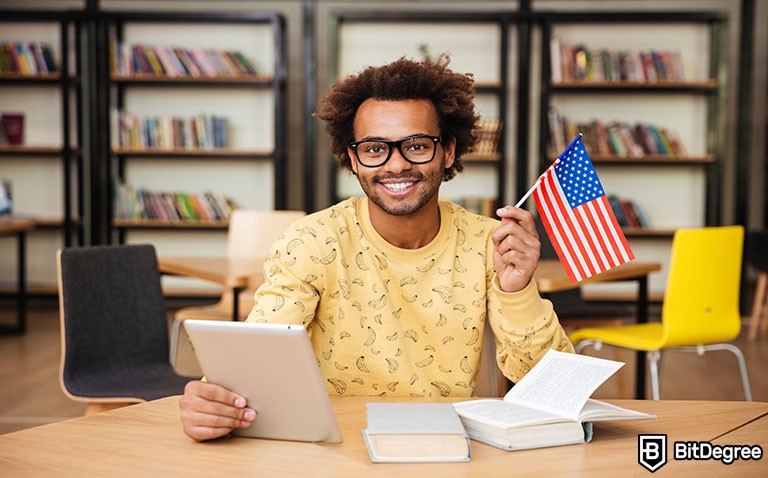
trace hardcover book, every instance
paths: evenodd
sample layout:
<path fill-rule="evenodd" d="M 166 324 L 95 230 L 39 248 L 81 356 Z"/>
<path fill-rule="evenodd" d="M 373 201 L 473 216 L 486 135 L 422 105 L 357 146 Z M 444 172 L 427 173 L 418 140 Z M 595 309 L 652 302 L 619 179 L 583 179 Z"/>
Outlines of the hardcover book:
<path fill-rule="evenodd" d="M 10 145 L 22 145 L 24 142 L 24 113 L 3 113 L 0 117 L 0 126 L 2 127 L 5 137 Z"/>
<path fill-rule="evenodd" d="M 507 393 L 503 400 L 495 399 L 472 400 L 460 402 L 454 404 L 470 438 L 506 450 L 515 450 L 586 443 L 592 439 L 593 430 L 592 423 L 596 421 L 656 418 L 655 416 L 619 407 L 589 398 L 599 386 L 621 367 L 623 363 L 587 356 L 549 350 L 536 366 Z"/>
<path fill-rule="evenodd" d="M 372 462 L 462 462 L 470 460 L 470 445 L 469 438 L 455 409 L 450 403 L 383 403 L 374 402 L 366 404 L 367 420 L 367 428 L 361 431 Z"/>

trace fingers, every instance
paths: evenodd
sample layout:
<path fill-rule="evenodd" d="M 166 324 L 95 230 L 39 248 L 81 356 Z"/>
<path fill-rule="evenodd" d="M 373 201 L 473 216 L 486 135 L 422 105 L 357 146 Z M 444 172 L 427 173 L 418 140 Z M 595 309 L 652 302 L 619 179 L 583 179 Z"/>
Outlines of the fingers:
<path fill-rule="evenodd" d="M 179 401 L 181 419 L 184 432 L 193 439 L 200 441 L 221 437 L 231 432 L 234 428 L 250 426 L 256 415 L 255 411 L 247 407 L 245 398 L 225 388 L 215 384 L 199 381 L 190 381 L 185 388 L 185 392 Z"/>
<path fill-rule="evenodd" d="M 519 291 L 528 284 L 537 266 L 540 255 L 540 242 L 533 217 L 529 211 L 509 206 L 497 210 L 498 215 L 502 220 L 502 224 L 491 234 L 494 245 L 493 261 L 501 289 L 508 292 Z"/>
<path fill-rule="evenodd" d="M 513 223 L 519 224 L 523 229 L 536 238 L 538 238 L 538 234 L 536 228 L 533 216 L 530 212 L 524 209 L 511 206 L 506 206 L 498 209 L 496 212 L 502 221 L 502 225 L 507 225 Z"/>
<path fill-rule="evenodd" d="M 537 261 L 540 248 L 540 242 L 533 217 L 529 211 L 511 206 L 507 206 L 497 210 L 497 213 L 502 220 L 502 225 L 492 233 L 492 238 L 499 254 L 504 255 L 510 251 L 517 251 L 527 255 L 532 252 L 535 256 Z"/>

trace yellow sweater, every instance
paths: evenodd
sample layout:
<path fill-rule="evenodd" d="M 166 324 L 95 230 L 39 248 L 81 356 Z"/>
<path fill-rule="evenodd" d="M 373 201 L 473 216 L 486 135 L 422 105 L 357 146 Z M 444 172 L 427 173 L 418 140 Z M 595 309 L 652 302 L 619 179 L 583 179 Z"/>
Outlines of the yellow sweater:
<path fill-rule="evenodd" d="M 412 250 L 397 248 L 385 241 L 371 226 L 366 198 L 352 198 L 296 221 L 272 247 L 265 263 L 265 283 L 255 292 L 255 304 L 247 320 L 302 324 L 307 327 L 329 393 L 341 395 L 435 396 L 470 396 L 475 388 L 486 320 L 490 322 L 495 338 L 499 368 L 515 383 L 550 349 L 573 351 L 548 300 L 541 299 L 533 282 L 516 294 L 500 291 L 491 259 L 493 245 L 490 235 L 500 222 L 471 213 L 449 202 L 440 202 L 441 228 L 435 239 L 423 248 Z"/>

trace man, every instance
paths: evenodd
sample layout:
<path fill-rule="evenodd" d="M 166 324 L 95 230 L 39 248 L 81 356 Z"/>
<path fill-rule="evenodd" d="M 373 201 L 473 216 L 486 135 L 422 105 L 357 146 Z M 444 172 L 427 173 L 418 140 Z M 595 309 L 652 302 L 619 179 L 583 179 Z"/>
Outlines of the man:
<path fill-rule="evenodd" d="M 438 201 L 439 185 L 463 169 L 460 157 L 471 150 L 475 140 L 471 133 L 478 118 L 474 111 L 472 77 L 449 71 L 446 56 L 435 63 L 420 63 L 402 58 L 386 66 L 368 68 L 358 75 L 337 82 L 321 102 L 322 110 L 317 116 L 326 121 L 332 149 L 341 166 L 356 175 L 367 197 L 349 199 L 297 221 L 272 247 L 265 264 L 265 282 L 255 294 L 256 302 L 247 320 L 304 324 L 308 329 L 329 393 L 341 395 L 433 396 L 470 396 L 477 380 L 486 319 L 494 332 L 499 367 L 511 381 L 516 382 L 550 349 L 573 351 L 549 302 L 540 298 L 532 277 L 538 263 L 540 245 L 531 213 L 508 206 L 497 211 L 501 221 L 475 215 L 453 204 Z M 185 433 L 197 440 L 213 439 L 250 424 L 257 416 L 242 397 L 217 385 L 194 381 L 187 387 L 179 405 Z"/>

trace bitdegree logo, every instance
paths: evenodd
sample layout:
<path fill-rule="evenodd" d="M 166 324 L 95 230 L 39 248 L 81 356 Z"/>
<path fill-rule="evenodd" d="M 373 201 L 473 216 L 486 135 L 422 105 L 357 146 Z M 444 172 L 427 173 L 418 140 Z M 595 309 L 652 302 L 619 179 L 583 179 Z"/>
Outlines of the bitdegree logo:
<path fill-rule="evenodd" d="M 757 445 L 713 445 L 708 442 L 699 442 L 689 441 L 678 442 L 674 442 L 674 460 L 716 460 L 728 465 L 738 460 L 760 460 L 763 456 L 763 450 L 761 446 Z"/>
<path fill-rule="evenodd" d="M 667 463 L 667 434 L 642 434 L 638 436 L 638 463 L 652 473 L 659 469 Z"/>
<path fill-rule="evenodd" d="M 710 460 L 719 461 L 723 464 L 730 465 L 739 460 L 761 460 L 763 456 L 763 448 L 758 445 L 714 445 L 710 442 L 698 441 L 676 441 L 673 445 L 674 452 L 673 457 L 676 461 L 696 460 L 703 461 Z M 638 463 L 652 473 L 658 470 L 667 463 L 667 434 L 639 434 L 638 439 Z"/>

